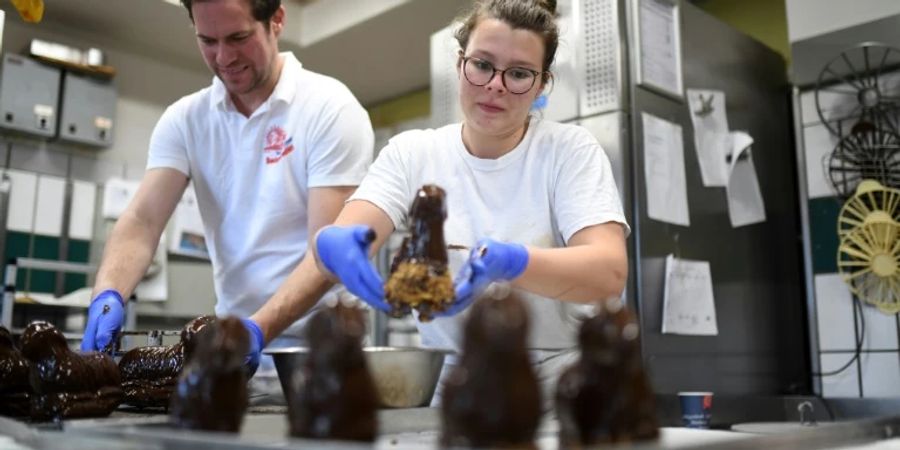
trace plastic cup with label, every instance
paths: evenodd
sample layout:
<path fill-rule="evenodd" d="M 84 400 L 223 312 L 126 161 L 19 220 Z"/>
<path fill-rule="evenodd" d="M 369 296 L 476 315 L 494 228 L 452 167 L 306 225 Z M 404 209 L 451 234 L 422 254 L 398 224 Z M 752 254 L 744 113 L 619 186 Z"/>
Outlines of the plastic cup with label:
<path fill-rule="evenodd" d="M 681 406 L 683 426 L 688 428 L 707 429 L 710 427 L 713 392 L 679 392 L 678 394 Z"/>

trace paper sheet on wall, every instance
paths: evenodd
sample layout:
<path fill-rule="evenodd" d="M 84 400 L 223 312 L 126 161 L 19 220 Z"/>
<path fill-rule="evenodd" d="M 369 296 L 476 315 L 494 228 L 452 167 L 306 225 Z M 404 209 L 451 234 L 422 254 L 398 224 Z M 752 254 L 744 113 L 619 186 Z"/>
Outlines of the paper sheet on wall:
<path fill-rule="evenodd" d="M 157 249 L 149 266 L 147 272 L 136 287 L 134 292 L 139 301 L 145 302 L 150 301 L 157 302 L 164 301 L 168 298 L 167 279 L 168 267 L 166 249 L 166 233 L 162 233 Z"/>
<path fill-rule="evenodd" d="M 653 219 L 684 226 L 690 225 L 685 173 L 682 130 L 681 126 L 656 117 L 647 113 L 642 113 L 644 153 L 644 169 L 648 216 Z"/>
<path fill-rule="evenodd" d="M 687 92 L 689 109 L 693 127 L 695 148 L 701 171 L 703 185 L 707 187 L 725 187 L 728 183 L 729 168 L 727 157 L 731 150 L 731 137 L 729 131 L 725 105 L 726 99 L 724 92 L 712 90 L 688 89 Z"/>
<path fill-rule="evenodd" d="M 679 32 L 675 4 L 669 0 L 639 0 L 640 57 L 641 81 L 680 96 L 682 92 Z"/>
<path fill-rule="evenodd" d="M 118 219 L 136 193 L 140 183 L 137 181 L 127 180 L 119 178 L 111 178 L 106 181 L 104 186 L 102 212 L 103 219 Z"/>
<path fill-rule="evenodd" d="M 663 312 L 662 333 L 690 335 L 717 335 L 718 331 L 712 285 L 710 266 L 709 262 L 678 259 L 671 255 L 667 255 L 666 262 Z"/>
<path fill-rule="evenodd" d="M 172 223 L 173 232 L 169 244 L 169 252 L 184 255 L 207 259 L 209 259 L 208 249 L 206 244 L 203 224 L 193 185 L 189 185 L 175 211 Z"/>
<path fill-rule="evenodd" d="M 765 221 L 766 217 L 764 204 L 752 156 L 751 146 L 754 140 L 747 132 L 740 131 L 731 132 L 732 142 L 732 150 L 730 160 L 730 174 L 726 189 L 729 213 L 732 227 L 737 227 Z"/>

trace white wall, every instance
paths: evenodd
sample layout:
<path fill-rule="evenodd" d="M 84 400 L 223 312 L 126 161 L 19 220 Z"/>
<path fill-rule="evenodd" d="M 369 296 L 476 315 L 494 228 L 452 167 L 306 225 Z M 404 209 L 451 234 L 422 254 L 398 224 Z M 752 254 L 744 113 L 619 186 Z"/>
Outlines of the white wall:
<path fill-rule="evenodd" d="M 107 63 L 118 69 L 114 80 L 117 86 L 119 99 L 117 103 L 114 144 L 109 148 L 96 151 L 96 157 L 126 162 L 130 176 L 140 177 L 146 162 L 146 154 L 150 134 L 155 123 L 167 105 L 182 96 L 209 84 L 211 77 L 210 73 L 178 67 L 139 54 L 140 49 L 130 49 L 116 48 L 113 43 L 105 41 L 103 35 L 86 33 L 53 23 L 26 24 L 14 16 L 7 16 L 2 44 L 4 52 L 25 54 L 31 39 L 37 38 L 74 46 L 79 48 L 98 47 L 107 52 Z"/>
<path fill-rule="evenodd" d="M 900 0 L 786 0 L 789 41 L 794 42 L 860 24 L 890 16 L 900 14 Z"/>
<path fill-rule="evenodd" d="M 211 73 L 195 68 L 178 67 L 166 61 L 143 55 L 140 48 L 123 48 L 114 41 L 109 41 L 99 32 L 91 33 L 58 24 L 45 22 L 35 25 L 23 23 L 17 16 L 7 15 L 6 25 L 3 31 L 2 50 L 6 52 L 26 54 L 29 42 L 35 38 L 56 42 L 80 48 L 96 47 L 105 50 L 108 64 L 116 68 L 117 74 L 114 79 L 118 90 L 114 143 L 110 148 L 98 149 L 85 147 L 71 148 L 61 143 L 53 143 L 52 148 L 96 159 L 98 165 L 125 166 L 126 178 L 139 179 L 143 176 L 150 136 L 155 123 L 169 104 L 181 97 L 209 84 L 212 78 Z M 211 313 L 214 299 L 211 267 L 207 262 L 169 261 L 169 301 L 163 304 L 142 304 L 139 310 L 142 314 L 171 315 L 185 317 Z M 109 224 L 98 223 L 95 229 L 94 244 L 91 249 L 91 263 L 98 263 Z"/>

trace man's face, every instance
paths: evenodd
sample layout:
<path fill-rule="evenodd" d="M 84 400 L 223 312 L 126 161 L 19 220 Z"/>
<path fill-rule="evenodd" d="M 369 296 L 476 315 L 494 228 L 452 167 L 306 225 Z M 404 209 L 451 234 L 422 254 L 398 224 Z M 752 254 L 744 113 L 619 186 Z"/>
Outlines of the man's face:
<path fill-rule="evenodd" d="M 281 7 L 270 20 L 269 27 L 253 18 L 249 0 L 204 0 L 195 2 L 192 7 L 195 28 L 200 50 L 207 65 L 224 84 L 231 94 L 240 96 L 266 90 L 274 86 L 273 73 L 278 52 L 277 39 L 283 25 L 284 11 Z"/>

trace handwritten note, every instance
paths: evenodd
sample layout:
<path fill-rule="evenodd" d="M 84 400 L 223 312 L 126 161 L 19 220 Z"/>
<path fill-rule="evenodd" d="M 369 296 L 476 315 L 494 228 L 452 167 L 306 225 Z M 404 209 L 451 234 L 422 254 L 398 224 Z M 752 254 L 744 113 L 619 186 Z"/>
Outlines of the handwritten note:
<path fill-rule="evenodd" d="M 690 226 L 685 172 L 682 130 L 681 126 L 646 113 L 642 113 L 643 127 L 644 169 L 648 216 L 653 219 L 684 226 Z"/>
<path fill-rule="evenodd" d="M 680 96 L 682 92 L 682 88 L 679 34 L 676 10 L 676 4 L 669 0 L 639 0 L 640 60 L 642 82 L 649 84 Z"/>
<path fill-rule="evenodd" d="M 718 335 L 710 267 L 709 262 L 679 259 L 670 254 L 666 260 L 666 269 L 663 314 L 662 333 L 690 335 Z"/>

